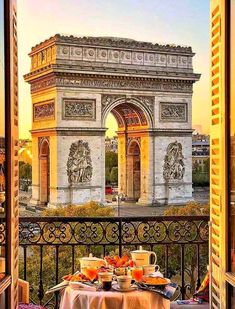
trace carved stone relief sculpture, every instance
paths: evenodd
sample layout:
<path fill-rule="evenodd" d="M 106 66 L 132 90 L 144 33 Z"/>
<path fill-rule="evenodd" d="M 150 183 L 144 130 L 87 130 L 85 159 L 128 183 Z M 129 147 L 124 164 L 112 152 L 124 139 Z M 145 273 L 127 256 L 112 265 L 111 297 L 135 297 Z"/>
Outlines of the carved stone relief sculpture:
<path fill-rule="evenodd" d="M 122 100 L 123 101 L 122 103 L 124 102 L 125 98 L 125 96 L 121 95 L 108 95 L 104 94 L 106 95 L 102 95 L 101 100 L 102 106 L 102 110 L 106 108 L 106 106 L 108 106 L 112 104 L 116 101 L 118 100 Z"/>
<path fill-rule="evenodd" d="M 167 152 L 164 159 L 163 174 L 165 181 L 176 180 L 182 180 L 185 172 L 185 168 L 183 160 L 184 158 L 182 152 L 182 144 L 176 141 L 174 142 L 169 144 L 167 148 Z"/>
<path fill-rule="evenodd" d="M 160 103 L 160 121 L 168 122 L 166 121 L 175 122 L 186 122 L 187 120 L 187 104 L 185 103 Z"/>
<path fill-rule="evenodd" d="M 71 144 L 69 155 L 67 163 L 67 169 L 68 181 L 71 185 L 78 184 L 87 183 L 91 181 L 92 175 L 92 164 L 90 150 L 88 143 L 82 140 L 79 140 Z"/>
<path fill-rule="evenodd" d="M 72 120 L 76 120 L 80 119 L 85 120 L 95 120 L 96 114 L 95 112 L 96 108 L 95 100 L 91 99 L 64 99 L 63 102 L 63 119 Z"/>
<path fill-rule="evenodd" d="M 33 120 L 36 121 L 50 119 L 54 119 L 55 115 L 55 107 L 54 100 L 53 100 L 51 101 L 50 101 L 38 103 L 33 104 Z"/>
<path fill-rule="evenodd" d="M 114 95 L 110 94 L 106 95 L 107 94 L 103 95 L 102 96 L 101 100 L 102 104 L 102 111 L 108 106 L 112 104 L 116 101 L 118 101 L 121 103 L 129 103 L 136 104 L 136 101 L 142 104 L 147 107 L 150 111 L 152 114 L 154 111 L 154 105 L 155 97 L 153 96 L 132 96 L 128 97 L 124 95 Z"/>

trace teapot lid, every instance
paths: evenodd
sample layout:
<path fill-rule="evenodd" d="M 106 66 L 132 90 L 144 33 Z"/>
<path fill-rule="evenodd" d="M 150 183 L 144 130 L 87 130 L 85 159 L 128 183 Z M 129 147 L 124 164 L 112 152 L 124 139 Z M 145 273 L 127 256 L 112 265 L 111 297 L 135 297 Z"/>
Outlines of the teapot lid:
<path fill-rule="evenodd" d="M 143 250 L 142 246 L 139 246 L 139 250 L 135 250 L 130 252 L 133 253 L 149 253 L 149 251 L 145 250 Z"/>
<path fill-rule="evenodd" d="M 80 260 L 93 261 L 98 261 L 102 260 L 102 259 L 95 257 L 94 258 L 91 252 L 88 257 L 84 257 L 80 258 Z"/>

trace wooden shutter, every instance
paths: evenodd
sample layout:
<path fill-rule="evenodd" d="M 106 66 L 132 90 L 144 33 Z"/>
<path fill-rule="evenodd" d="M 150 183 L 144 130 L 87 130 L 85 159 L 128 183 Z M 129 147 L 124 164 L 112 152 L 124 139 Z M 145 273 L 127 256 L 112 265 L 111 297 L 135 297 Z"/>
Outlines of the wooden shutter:
<path fill-rule="evenodd" d="M 210 21 L 211 25 L 211 119 L 210 142 L 210 221 L 210 260 L 211 282 L 211 291 L 210 296 L 211 308 L 226 308 L 225 290 L 224 281 L 225 257 L 225 221 L 226 183 L 225 173 L 226 169 L 225 156 L 225 145 L 226 141 L 225 130 L 225 76 L 225 37 L 224 0 L 211 0 L 211 17 Z"/>
<path fill-rule="evenodd" d="M 17 29 L 16 6 L 16 0 L 4 0 L 5 12 L 5 50 L 6 48 L 5 57 L 6 64 L 5 69 L 6 82 L 5 95 L 5 101 L 6 125 L 5 129 L 6 145 L 6 224 L 7 234 L 6 232 L 7 250 L 6 270 L 7 274 L 11 275 L 11 284 L 7 291 L 7 309 L 13 309 L 17 308 L 18 302 L 18 232 L 19 223 L 18 192 L 18 75 L 17 42 Z"/>

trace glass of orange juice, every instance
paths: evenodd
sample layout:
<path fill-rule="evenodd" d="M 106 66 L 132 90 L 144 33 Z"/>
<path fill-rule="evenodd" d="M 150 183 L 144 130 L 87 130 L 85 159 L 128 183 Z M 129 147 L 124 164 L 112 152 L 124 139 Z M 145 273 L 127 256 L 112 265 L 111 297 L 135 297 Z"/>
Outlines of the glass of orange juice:
<path fill-rule="evenodd" d="M 87 267 L 85 268 L 84 269 L 84 273 L 87 278 L 91 281 L 94 281 L 96 279 L 98 272 L 96 267 Z"/>
<path fill-rule="evenodd" d="M 137 281 L 141 281 L 143 276 L 143 268 L 141 267 L 136 267 L 132 269 L 132 275 L 133 279 Z"/>

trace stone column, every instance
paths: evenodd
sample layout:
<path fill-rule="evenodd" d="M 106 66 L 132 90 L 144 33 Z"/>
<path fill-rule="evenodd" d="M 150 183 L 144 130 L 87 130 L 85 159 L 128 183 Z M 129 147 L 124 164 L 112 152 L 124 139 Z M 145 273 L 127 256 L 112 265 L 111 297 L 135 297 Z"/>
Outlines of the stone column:
<path fill-rule="evenodd" d="M 184 204 L 192 199 L 192 169 L 191 136 L 186 136 L 176 137 L 172 136 L 167 138 L 164 136 L 155 136 L 155 195 L 154 202 L 156 205 L 167 204 Z"/>
<path fill-rule="evenodd" d="M 39 193 L 40 195 L 39 180 L 39 154 L 38 137 L 33 134 L 32 135 L 32 197 L 30 201 L 29 205 L 32 206 L 40 205 L 40 198 Z"/>
<path fill-rule="evenodd" d="M 127 178 L 127 174 L 126 167 L 127 163 L 126 152 L 126 138 L 124 132 L 120 131 L 118 131 L 118 188 L 119 192 L 117 193 L 123 193 L 121 194 L 127 195 L 127 189 L 126 191 L 127 181 L 126 183 Z"/>
<path fill-rule="evenodd" d="M 91 200 L 101 202 L 105 202 L 105 198 L 104 194 L 105 190 L 105 155 L 104 151 L 105 147 L 104 142 L 104 137 L 105 129 L 97 130 L 95 136 L 93 131 L 85 130 L 77 130 L 77 132 L 66 129 L 57 136 L 57 166 L 55 174 L 57 181 L 57 187 L 51 187 L 51 192 L 50 205 L 81 204 Z"/>

